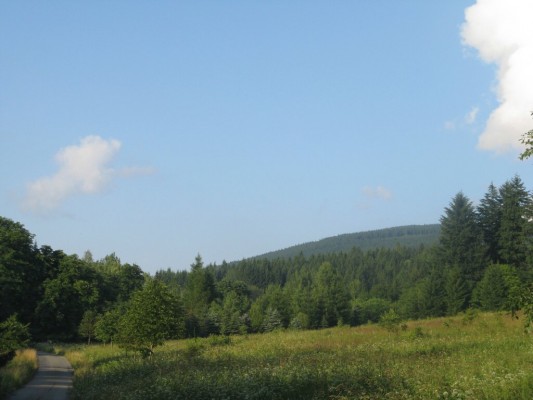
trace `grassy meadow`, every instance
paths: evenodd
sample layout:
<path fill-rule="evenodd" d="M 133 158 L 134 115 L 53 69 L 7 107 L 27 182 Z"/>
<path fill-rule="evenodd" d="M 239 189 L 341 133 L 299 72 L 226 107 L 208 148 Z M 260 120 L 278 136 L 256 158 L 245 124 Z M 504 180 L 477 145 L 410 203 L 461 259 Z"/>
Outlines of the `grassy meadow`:
<path fill-rule="evenodd" d="M 76 370 L 72 399 L 371 399 L 533 399 L 533 338 L 523 333 L 523 322 L 504 314 L 489 313 L 410 322 L 396 332 L 388 331 L 377 325 L 369 325 L 356 328 L 340 327 L 315 331 L 278 331 L 267 334 L 172 341 L 157 349 L 152 359 L 143 360 L 116 347 L 97 345 L 64 347 L 64 351 Z"/>

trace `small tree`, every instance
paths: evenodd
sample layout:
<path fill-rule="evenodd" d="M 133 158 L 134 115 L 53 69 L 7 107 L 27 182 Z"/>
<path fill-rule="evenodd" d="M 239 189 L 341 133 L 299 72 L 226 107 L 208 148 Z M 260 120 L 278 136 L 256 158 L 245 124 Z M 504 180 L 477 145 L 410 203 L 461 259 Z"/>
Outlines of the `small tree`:
<path fill-rule="evenodd" d="M 94 337 L 105 344 L 110 342 L 112 347 L 115 340 L 118 332 L 118 323 L 121 316 L 120 308 L 116 308 L 108 311 L 98 318 L 96 322 L 95 327 Z"/>
<path fill-rule="evenodd" d="M 402 320 L 399 314 L 395 310 L 391 308 L 391 309 L 382 315 L 380 319 L 379 324 L 381 326 L 385 329 L 390 332 L 397 333 L 400 328 L 400 324 Z"/>
<path fill-rule="evenodd" d="M 175 295 L 161 282 L 157 280 L 149 280 L 143 289 L 135 293 L 128 304 L 126 311 L 118 324 L 118 337 L 120 345 L 125 348 L 138 351 L 144 356 L 151 356 L 155 347 L 162 344 L 166 339 L 182 337 L 184 330 L 183 310 L 179 298 Z"/>
<path fill-rule="evenodd" d="M 281 317 L 277 309 L 274 309 L 269 307 L 266 312 L 265 318 L 264 318 L 262 326 L 262 332 L 269 332 L 283 328 L 282 324 Z"/>
<path fill-rule="evenodd" d="M 87 338 L 87 344 L 91 344 L 91 338 L 94 337 L 96 329 L 96 325 L 98 321 L 98 316 L 96 312 L 91 310 L 87 310 L 84 314 L 82 319 L 80 323 L 78 331 L 81 337 Z"/>

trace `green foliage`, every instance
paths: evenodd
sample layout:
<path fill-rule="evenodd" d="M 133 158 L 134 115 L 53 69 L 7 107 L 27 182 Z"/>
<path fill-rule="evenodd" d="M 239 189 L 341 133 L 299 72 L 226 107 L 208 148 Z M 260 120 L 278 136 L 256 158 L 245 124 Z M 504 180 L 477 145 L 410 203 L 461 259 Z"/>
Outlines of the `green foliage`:
<path fill-rule="evenodd" d="M 527 256 L 533 239 L 531 233 L 531 223 L 528 221 L 531 216 L 529 213 L 532 205 L 532 199 L 520 178 L 517 176 L 504 184 L 500 189 L 500 193 L 502 200 L 500 229 L 498 233 L 499 243 L 499 254 L 502 262 L 513 266 L 520 269 L 525 272 L 527 265 Z"/>
<path fill-rule="evenodd" d="M 499 311 L 497 310 L 517 311 L 519 307 L 519 297 L 522 289 L 520 280 L 516 271 L 512 266 L 498 264 L 496 265 L 491 265 L 486 269 L 482 280 L 477 285 L 473 293 L 473 303 L 483 310 L 488 311 Z"/>
<path fill-rule="evenodd" d="M 183 311 L 180 300 L 162 283 L 156 280 L 150 280 L 145 284 L 144 288 L 133 295 L 127 306 L 126 311 L 119 323 L 117 338 L 121 347 L 137 351 L 144 355 L 151 355 L 155 347 L 163 344 L 168 339 L 181 337 L 183 333 Z"/>
<path fill-rule="evenodd" d="M 392 308 L 381 316 L 378 324 L 385 329 L 390 332 L 397 333 L 399 332 L 402 319 L 398 313 Z"/>
<path fill-rule="evenodd" d="M 299 312 L 291 319 L 290 324 L 290 328 L 299 330 L 308 329 L 310 326 L 309 316 L 303 312 Z"/>
<path fill-rule="evenodd" d="M 519 156 L 520 160 L 524 160 L 533 156 L 533 129 L 523 134 L 522 138 L 520 139 L 521 143 L 525 145 L 526 147 L 524 151 Z M 533 112 L 531 114 L 533 117 Z"/>
<path fill-rule="evenodd" d="M 445 299 L 447 315 L 455 315 L 464 310 L 467 306 L 470 291 L 463 273 L 460 268 L 456 266 L 457 267 L 450 268 L 446 271 L 445 280 L 445 292 L 446 296 Z"/>
<path fill-rule="evenodd" d="M 78 329 L 80 336 L 87 339 L 87 343 L 90 344 L 91 342 L 91 338 L 95 337 L 96 328 L 98 320 L 98 316 L 96 312 L 92 310 L 87 310 L 84 314 L 81 321 Z"/>
<path fill-rule="evenodd" d="M 0 321 L 0 360 L 6 361 L 6 356 L 18 349 L 25 347 L 28 343 L 30 339 L 28 324 L 22 324 L 18 319 L 16 314 L 14 314 L 1 323 Z"/>
<path fill-rule="evenodd" d="M 442 265 L 446 265 L 459 268 L 462 276 L 465 281 L 476 281 L 480 279 L 484 265 L 484 249 L 482 239 L 482 231 L 477 223 L 477 214 L 470 200 L 460 191 L 445 209 L 445 213 L 441 218 L 441 223 L 442 227 L 440 239 L 440 253 Z"/>
<path fill-rule="evenodd" d="M 100 298 L 98 275 L 96 271 L 90 268 L 81 260 L 74 256 L 65 256 L 60 260 L 58 273 L 55 278 L 46 280 L 43 284 L 44 294 L 36 308 L 36 322 L 41 336 L 47 336 L 54 339 L 63 340 L 72 340 L 77 337 L 79 325 L 86 310 L 94 309 Z"/>
<path fill-rule="evenodd" d="M 477 222 L 482 232 L 484 244 L 485 244 L 487 257 L 494 263 L 500 262 L 499 250 L 500 246 L 499 240 L 499 236 L 502 214 L 502 201 L 500 193 L 496 187 L 491 183 L 487 192 L 477 208 Z"/>
<path fill-rule="evenodd" d="M 47 272 L 40 257 L 39 251 L 33 241 L 34 235 L 25 229 L 23 225 L 0 216 L 0 322 L 17 313 L 22 322 L 31 322 L 33 314 L 38 298 L 41 293 L 40 287 L 42 282 L 47 276 Z"/>
<path fill-rule="evenodd" d="M 202 257 L 198 254 L 194 262 L 191 266 L 191 271 L 188 275 L 183 297 L 184 305 L 186 310 L 187 326 L 187 332 L 189 336 L 208 336 L 208 324 L 207 315 L 210 303 L 215 299 L 216 292 L 215 287 L 214 278 L 210 272 L 203 265 Z"/>
<path fill-rule="evenodd" d="M 109 343 L 113 344 L 116 339 L 118 332 L 118 327 L 119 321 L 122 315 L 121 309 L 117 306 L 116 308 L 109 310 L 99 317 L 96 321 L 94 329 L 94 335 L 96 339 L 104 343 Z"/>
<path fill-rule="evenodd" d="M 360 301 L 356 302 L 354 309 L 354 325 L 358 325 L 365 324 L 368 322 L 376 323 L 380 321 L 381 316 L 387 312 L 391 307 L 391 302 L 384 299 L 376 298 L 371 298 L 364 301 Z"/>
<path fill-rule="evenodd" d="M 336 270 L 331 263 L 327 262 L 320 265 L 319 269 L 316 276 L 312 294 L 315 307 L 311 315 L 311 326 L 328 327 L 336 326 L 341 321 L 350 321 L 350 298 L 347 289 Z"/>
<path fill-rule="evenodd" d="M 280 314 L 277 309 L 269 307 L 266 311 L 261 328 L 261 332 L 271 332 L 282 328 L 283 327 Z"/>

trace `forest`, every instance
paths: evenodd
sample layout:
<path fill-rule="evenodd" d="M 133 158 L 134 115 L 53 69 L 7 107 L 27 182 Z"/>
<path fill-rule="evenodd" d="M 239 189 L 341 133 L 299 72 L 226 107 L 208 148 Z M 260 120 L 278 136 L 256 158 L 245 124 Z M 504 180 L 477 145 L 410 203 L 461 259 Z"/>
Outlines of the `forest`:
<path fill-rule="evenodd" d="M 365 249 L 354 247 L 347 251 L 273 258 L 256 258 L 230 263 L 204 265 L 199 254 L 188 271 L 159 270 L 151 277 L 136 264 L 123 264 L 115 253 L 95 261 L 89 250 L 81 257 L 45 246 L 38 247 L 32 234 L 20 223 L 0 216 L 0 354 L 5 355 L 27 341 L 93 341 L 117 343 L 123 347 L 149 354 L 167 339 L 268 332 L 280 329 L 313 330 L 336 326 L 355 326 L 379 321 L 385 317 L 400 320 L 450 316 L 471 308 L 487 311 L 516 311 L 521 308 L 524 291 L 533 281 L 533 199 L 520 177 L 515 176 L 498 187 L 490 183 L 484 197 L 475 205 L 462 191 L 452 197 L 440 220 L 440 235 L 436 244 Z"/>

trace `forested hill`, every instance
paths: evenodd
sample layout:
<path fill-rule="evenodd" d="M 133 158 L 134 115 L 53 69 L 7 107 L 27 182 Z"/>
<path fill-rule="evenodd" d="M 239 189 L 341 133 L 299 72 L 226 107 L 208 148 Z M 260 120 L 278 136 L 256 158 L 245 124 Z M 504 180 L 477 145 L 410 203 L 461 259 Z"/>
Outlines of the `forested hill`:
<path fill-rule="evenodd" d="M 306 257 L 322 254 L 348 252 L 355 247 L 365 250 L 381 248 L 393 248 L 397 246 L 412 247 L 418 247 L 421 245 L 432 245 L 438 242 L 441 228 L 439 224 L 431 224 L 427 225 L 410 225 L 370 231 L 356 233 L 344 234 L 298 245 L 293 246 L 280 250 L 267 253 L 253 258 L 264 258 L 268 259 L 287 258 L 295 257 L 301 253 Z"/>

